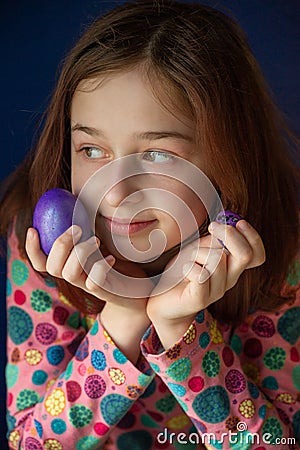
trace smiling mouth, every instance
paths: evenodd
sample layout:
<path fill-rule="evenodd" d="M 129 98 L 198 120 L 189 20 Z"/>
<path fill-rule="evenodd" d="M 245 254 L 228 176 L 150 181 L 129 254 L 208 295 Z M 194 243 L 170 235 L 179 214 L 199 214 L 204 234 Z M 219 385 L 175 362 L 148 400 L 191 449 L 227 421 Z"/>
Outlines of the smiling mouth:
<path fill-rule="evenodd" d="M 119 235 L 122 236 L 126 236 L 134 234 L 150 226 L 155 222 L 157 222 L 157 219 L 146 221 L 140 221 L 132 222 L 125 220 L 119 220 L 111 219 L 103 216 L 105 225 L 109 231 L 113 234 Z"/>

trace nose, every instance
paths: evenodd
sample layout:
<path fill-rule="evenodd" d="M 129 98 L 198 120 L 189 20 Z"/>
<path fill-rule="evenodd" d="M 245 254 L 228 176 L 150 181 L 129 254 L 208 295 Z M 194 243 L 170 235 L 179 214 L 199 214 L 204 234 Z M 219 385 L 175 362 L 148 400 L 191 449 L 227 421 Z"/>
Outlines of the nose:
<path fill-rule="evenodd" d="M 105 200 L 110 206 L 114 207 L 118 207 L 121 203 L 125 204 L 126 203 L 130 203 L 135 204 L 140 202 L 143 198 L 143 194 L 141 190 L 136 186 L 134 180 L 127 179 L 119 182 L 115 185 L 107 192 L 105 196 Z"/>
<path fill-rule="evenodd" d="M 143 194 L 140 188 L 140 175 L 132 175 L 132 168 L 129 167 L 130 161 L 125 159 L 121 159 L 117 161 L 116 160 L 111 175 L 110 183 L 107 186 L 107 192 L 105 195 L 104 200 L 112 207 L 118 207 L 121 203 L 123 204 L 127 203 L 136 204 L 140 202 L 143 198 Z"/>

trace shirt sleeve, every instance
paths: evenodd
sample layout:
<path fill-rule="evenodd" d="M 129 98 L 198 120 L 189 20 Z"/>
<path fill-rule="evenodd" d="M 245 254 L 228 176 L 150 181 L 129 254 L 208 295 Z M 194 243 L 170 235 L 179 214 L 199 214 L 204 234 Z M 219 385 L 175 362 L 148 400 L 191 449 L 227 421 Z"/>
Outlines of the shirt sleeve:
<path fill-rule="evenodd" d="M 10 449 L 83 449 L 87 450 L 97 448 L 105 442 L 116 425 L 129 410 L 149 385 L 155 375 L 146 360 L 137 369 L 114 344 L 102 326 L 98 317 L 90 318 L 94 325 L 85 328 L 83 317 L 58 290 L 50 279 L 44 279 L 34 271 L 26 259 L 20 257 L 16 235 L 12 232 L 8 241 L 7 321 L 8 325 L 6 378 L 8 394 L 7 398 L 8 418 L 8 440 Z"/>
<path fill-rule="evenodd" d="M 300 331 L 300 299 L 298 290 L 297 300 L 291 305 L 286 305 L 278 312 L 273 313 L 259 312 L 249 315 L 246 321 L 235 329 L 218 325 L 207 310 L 201 311 L 182 338 L 170 349 L 163 349 L 153 325 L 144 337 L 141 347 L 143 352 L 153 369 L 168 387 L 194 424 L 201 438 L 200 442 L 210 448 L 257 449 L 262 450 L 273 449 L 275 445 L 283 449 L 300 449 L 300 408 L 299 401 L 300 379 L 300 357 L 299 353 Z"/>

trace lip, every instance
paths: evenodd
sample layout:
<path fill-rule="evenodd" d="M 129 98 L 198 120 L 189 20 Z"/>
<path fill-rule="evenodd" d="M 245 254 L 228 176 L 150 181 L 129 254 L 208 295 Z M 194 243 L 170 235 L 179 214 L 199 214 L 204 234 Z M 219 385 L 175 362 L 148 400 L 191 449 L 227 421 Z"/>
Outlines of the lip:
<path fill-rule="evenodd" d="M 131 221 L 127 219 L 114 219 L 106 217 L 103 217 L 105 225 L 110 232 L 114 234 L 122 236 L 126 236 L 134 234 L 148 227 L 158 220 L 157 219 L 145 221 Z"/>

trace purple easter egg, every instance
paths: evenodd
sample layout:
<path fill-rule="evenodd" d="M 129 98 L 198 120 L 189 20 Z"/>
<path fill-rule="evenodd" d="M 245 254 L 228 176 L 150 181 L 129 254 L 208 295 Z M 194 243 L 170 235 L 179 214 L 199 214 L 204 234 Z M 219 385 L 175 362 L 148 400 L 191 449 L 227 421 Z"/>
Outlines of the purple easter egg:
<path fill-rule="evenodd" d="M 238 221 L 243 219 L 241 216 L 229 210 L 225 210 L 227 211 L 221 211 L 217 216 L 215 220 L 217 222 L 222 224 L 231 225 L 231 226 L 236 227 L 236 225 Z"/>
<path fill-rule="evenodd" d="M 75 197 L 72 193 L 64 189 L 58 188 L 54 188 L 44 193 L 37 203 L 33 215 L 33 227 L 36 228 L 39 233 L 41 247 L 46 254 L 49 254 L 55 240 L 73 224 L 80 226 L 82 230 L 81 242 L 87 239 L 92 235 L 90 220 L 86 210 L 81 201 Z"/>

